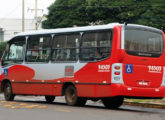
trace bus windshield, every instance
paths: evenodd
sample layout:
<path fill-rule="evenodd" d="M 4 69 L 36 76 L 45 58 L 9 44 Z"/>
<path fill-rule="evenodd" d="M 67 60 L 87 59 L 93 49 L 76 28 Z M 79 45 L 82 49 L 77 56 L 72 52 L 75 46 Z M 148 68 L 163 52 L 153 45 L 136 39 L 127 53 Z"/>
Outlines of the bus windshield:
<path fill-rule="evenodd" d="M 125 32 L 125 49 L 128 54 L 137 56 L 152 57 L 160 57 L 163 51 L 163 39 L 161 31 L 160 33 L 156 31 L 145 30 L 139 29 L 126 29 Z"/>
<path fill-rule="evenodd" d="M 24 54 L 25 44 L 25 39 L 20 38 L 16 38 L 19 40 L 12 39 L 14 40 L 10 43 L 8 43 L 6 48 L 5 53 L 3 57 L 2 64 L 4 66 L 18 63 L 23 61 Z"/>

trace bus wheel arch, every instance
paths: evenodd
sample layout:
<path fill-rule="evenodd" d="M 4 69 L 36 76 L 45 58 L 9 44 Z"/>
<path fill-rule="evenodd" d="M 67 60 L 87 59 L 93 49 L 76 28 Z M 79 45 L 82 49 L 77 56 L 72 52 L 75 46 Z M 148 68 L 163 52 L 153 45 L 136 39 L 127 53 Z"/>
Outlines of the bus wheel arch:
<path fill-rule="evenodd" d="M 71 85 L 75 87 L 75 85 L 71 82 L 65 82 L 62 87 L 62 93 L 61 93 L 63 97 L 65 95 L 65 91 L 67 87 Z"/>
<path fill-rule="evenodd" d="M 65 95 L 65 100 L 68 105 L 75 106 L 84 106 L 87 100 L 88 99 L 79 97 L 78 98 L 76 86 L 72 83 L 67 83 L 63 85 L 62 93 L 63 91 L 62 95 Z"/>
<path fill-rule="evenodd" d="M 3 92 L 4 92 L 4 88 L 6 83 L 10 83 L 11 84 L 10 80 L 6 79 L 4 79 L 3 81 L 2 79 L 1 90 Z"/>
<path fill-rule="evenodd" d="M 13 101 L 15 96 L 13 93 L 12 86 L 11 82 L 8 80 L 6 79 L 2 81 L 2 90 L 4 93 L 5 100 L 9 101 Z"/>

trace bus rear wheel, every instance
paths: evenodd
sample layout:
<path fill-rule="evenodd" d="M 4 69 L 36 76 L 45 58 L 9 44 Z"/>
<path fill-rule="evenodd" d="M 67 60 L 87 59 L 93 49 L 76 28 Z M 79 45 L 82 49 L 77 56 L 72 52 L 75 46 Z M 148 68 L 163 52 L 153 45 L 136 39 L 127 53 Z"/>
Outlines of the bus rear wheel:
<path fill-rule="evenodd" d="M 123 103 L 124 99 L 123 97 L 117 96 L 118 97 L 104 98 L 103 97 L 102 101 L 104 105 L 106 108 L 115 109 L 119 108 Z"/>
<path fill-rule="evenodd" d="M 72 85 L 71 85 L 67 87 L 65 91 L 65 99 L 67 104 L 73 106 L 84 106 L 87 100 L 88 99 L 78 97 L 77 95 L 77 91 L 75 87 Z"/>
<path fill-rule="evenodd" d="M 47 103 L 51 103 L 55 100 L 55 96 L 45 96 L 45 99 Z"/>
<path fill-rule="evenodd" d="M 15 96 L 13 93 L 12 88 L 12 87 L 11 83 L 7 82 L 6 84 L 5 82 L 4 91 L 4 96 L 6 101 L 13 101 Z"/>

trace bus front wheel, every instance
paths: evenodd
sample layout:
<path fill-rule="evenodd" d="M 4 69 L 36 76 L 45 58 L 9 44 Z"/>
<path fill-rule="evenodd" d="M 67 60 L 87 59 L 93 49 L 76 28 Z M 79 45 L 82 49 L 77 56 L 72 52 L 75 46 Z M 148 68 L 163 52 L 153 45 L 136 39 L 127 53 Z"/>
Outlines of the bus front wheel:
<path fill-rule="evenodd" d="M 77 91 L 75 87 L 72 85 L 71 85 L 67 87 L 65 91 L 65 99 L 67 104 L 73 106 L 84 106 L 87 100 L 88 99 L 78 97 L 77 95 Z"/>
<path fill-rule="evenodd" d="M 45 99 L 47 103 L 51 103 L 55 100 L 55 96 L 45 96 Z"/>
<path fill-rule="evenodd" d="M 104 105 L 106 108 L 115 109 L 119 108 L 123 103 L 124 99 L 123 97 L 117 96 L 118 97 L 104 98 L 103 97 L 102 101 Z"/>
<path fill-rule="evenodd" d="M 7 82 L 6 84 L 5 82 L 4 91 L 4 96 L 6 101 L 13 101 L 15 96 L 13 93 L 12 88 L 12 87 L 11 83 Z"/>

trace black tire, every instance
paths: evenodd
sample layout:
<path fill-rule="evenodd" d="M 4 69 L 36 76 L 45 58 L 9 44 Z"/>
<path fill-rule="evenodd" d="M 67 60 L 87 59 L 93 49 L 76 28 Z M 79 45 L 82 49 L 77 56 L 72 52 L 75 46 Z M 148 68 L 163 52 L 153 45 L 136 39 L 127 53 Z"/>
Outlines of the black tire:
<path fill-rule="evenodd" d="M 76 105 L 79 106 L 84 106 L 86 104 L 87 100 L 86 98 L 81 98 L 79 97 Z"/>
<path fill-rule="evenodd" d="M 51 103 L 55 100 L 55 96 L 45 96 L 45 99 L 47 103 Z"/>
<path fill-rule="evenodd" d="M 102 101 L 104 105 L 106 108 L 115 109 L 119 108 L 123 103 L 124 99 L 123 97 L 117 96 L 118 97 L 104 98 L 103 97 Z"/>
<path fill-rule="evenodd" d="M 67 87 L 65 91 L 65 100 L 68 105 L 75 106 L 84 106 L 87 100 L 88 99 L 78 97 L 77 95 L 77 91 L 75 87 L 72 85 L 71 85 Z"/>
<path fill-rule="evenodd" d="M 12 88 L 12 87 L 11 83 L 7 82 L 6 84 L 5 82 L 4 91 L 4 96 L 6 101 L 13 101 L 15 96 L 13 93 Z"/>

